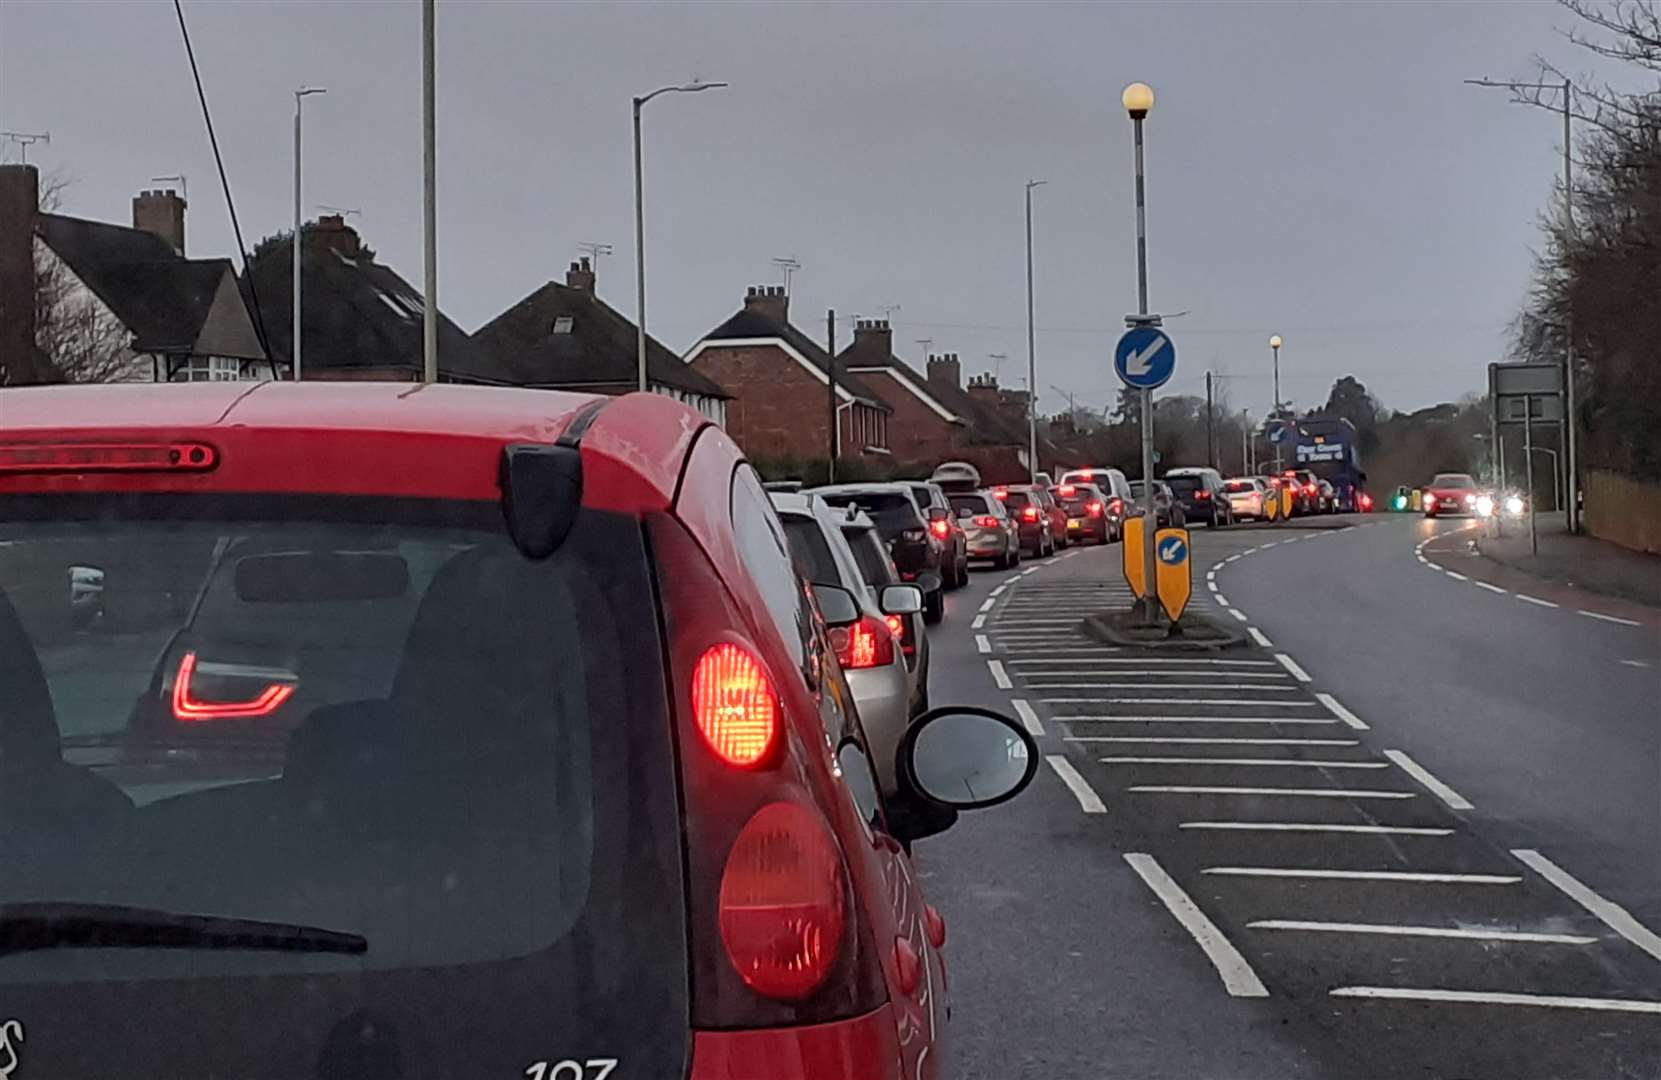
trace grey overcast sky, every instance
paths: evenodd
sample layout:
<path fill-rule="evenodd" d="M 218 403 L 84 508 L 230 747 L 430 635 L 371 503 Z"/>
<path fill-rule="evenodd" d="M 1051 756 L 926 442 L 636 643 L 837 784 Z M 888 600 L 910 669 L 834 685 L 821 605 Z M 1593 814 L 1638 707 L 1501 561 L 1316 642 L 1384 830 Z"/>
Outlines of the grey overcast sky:
<path fill-rule="evenodd" d="M 1001 351 L 1005 386 L 1025 383 L 1023 183 L 1048 180 L 1036 193 L 1038 379 L 1046 410 L 1062 406 L 1056 385 L 1095 407 L 1112 400 L 1111 343 L 1135 302 L 1130 126 L 1118 102 L 1124 84 L 1144 79 L 1159 93 L 1147 127 L 1151 296 L 1154 310 L 1193 312 L 1170 325 L 1180 353 L 1172 392 L 1201 392 L 1206 369 L 1223 374 L 1232 406 L 1262 414 L 1270 403 L 1268 334 L 1283 334 L 1283 392 L 1302 406 L 1321 402 L 1335 377 L 1355 373 L 1388 407 L 1411 409 L 1478 390 L 1527 286 L 1539 215 L 1561 164 L 1555 121 L 1460 79 L 1531 75 L 1535 53 L 1583 63 L 1557 34 L 1568 14 L 1541 3 L 578 3 L 438 0 L 439 301 L 469 331 L 563 270 L 585 240 L 615 245 L 598 272 L 600 293 L 623 312 L 634 313 L 629 97 L 693 77 L 731 82 L 731 89 L 654 100 L 645 113 L 650 329 L 679 351 L 737 308 L 746 286 L 778 281 L 771 258 L 797 257 L 792 320 L 822 341 L 826 309 L 873 317 L 892 304 L 898 352 L 917 363 L 924 337 L 979 372 Z M 329 89 L 306 102 L 306 202 L 362 209 L 352 220 L 388 264 L 419 286 L 421 277 L 420 6 L 414 2 L 184 2 L 247 243 L 286 226 L 290 217 L 292 89 L 304 82 Z M 120 222 L 150 177 L 184 172 L 190 179 L 189 253 L 229 255 L 235 248 L 172 5 L 168 0 L 0 0 L 0 129 L 51 132 L 29 159 L 72 178 L 65 212 Z"/>

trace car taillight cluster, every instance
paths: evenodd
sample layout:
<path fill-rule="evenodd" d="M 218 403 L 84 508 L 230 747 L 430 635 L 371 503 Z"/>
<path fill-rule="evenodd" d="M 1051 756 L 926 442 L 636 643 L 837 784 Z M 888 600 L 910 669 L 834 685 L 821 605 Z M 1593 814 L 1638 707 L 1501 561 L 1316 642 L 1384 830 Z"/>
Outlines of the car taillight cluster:
<path fill-rule="evenodd" d="M 945 520 L 939 520 L 931 523 L 931 529 L 936 536 L 943 539 L 950 535 L 950 524 Z"/>
<path fill-rule="evenodd" d="M 1022 510 L 1022 520 L 1029 523 L 1037 522 L 1039 519 L 1039 514 L 1037 508 L 1029 505 Z"/>
<path fill-rule="evenodd" d="M 779 702 L 772 686 L 759 661 L 749 651 L 733 643 L 720 643 L 707 650 L 698 661 L 692 677 L 693 711 L 697 726 L 710 748 L 727 764 L 749 768 L 763 761 L 776 740 L 779 729 Z"/>
<path fill-rule="evenodd" d="M 1103 505 L 1100 501 L 1092 500 L 1086 504 L 1086 511 L 1088 516 L 1094 518 L 1102 516 L 1104 509 Z"/>
<path fill-rule="evenodd" d="M 255 719 L 271 716 L 295 693 L 296 685 L 292 682 L 266 682 L 260 692 L 252 696 L 229 700 L 204 700 L 199 698 L 192 684 L 198 674 L 198 658 L 196 652 L 185 652 L 174 677 L 171 705 L 174 717 L 180 721 L 193 722 L 229 719 Z"/>
<path fill-rule="evenodd" d="M 1313 495 L 1317 493 L 1317 486 L 1314 484 L 1309 484 L 1305 485 L 1305 494 Z"/>
<path fill-rule="evenodd" d="M 894 635 L 887 622 L 867 615 L 849 626 L 832 628 L 829 632 L 830 641 L 837 654 L 841 666 L 846 669 L 862 669 L 884 666 L 893 662 Z"/>
<path fill-rule="evenodd" d="M 1204 489 L 1200 489 L 1196 491 L 1195 497 L 1197 501 L 1209 501 L 1212 497 L 1211 491 Z"/>
<path fill-rule="evenodd" d="M 1124 501 L 1116 496 L 1109 504 L 1111 511 L 1116 515 L 1122 514 L 1124 507 Z"/>
<path fill-rule="evenodd" d="M 1367 493 L 1362 493 L 1359 497 L 1359 505 L 1362 511 L 1371 511 L 1373 504 L 1373 499 Z"/>
<path fill-rule="evenodd" d="M 1060 485 L 1059 492 L 1062 497 L 1071 497 L 1075 495 L 1076 491 L 1076 486 L 1069 484 Z"/>

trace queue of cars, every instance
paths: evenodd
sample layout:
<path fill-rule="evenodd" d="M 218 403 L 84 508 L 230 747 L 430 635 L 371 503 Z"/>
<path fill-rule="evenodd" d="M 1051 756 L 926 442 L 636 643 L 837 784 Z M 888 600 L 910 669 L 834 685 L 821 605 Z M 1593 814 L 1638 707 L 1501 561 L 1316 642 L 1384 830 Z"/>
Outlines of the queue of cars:
<path fill-rule="evenodd" d="M 273 1031 L 306 1076 L 386 1076 L 418 1058 L 421 1074 L 888 1080 L 945 1074 L 949 1014 L 942 915 L 927 904 L 908 846 L 1024 789 L 1038 769 L 1037 747 L 1020 723 L 982 708 L 927 708 L 927 641 L 920 626 L 947 544 L 902 580 L 889 552 L 915 543 L 911 513 L 863 491 L 877 513 L 803 493 L 769 492 L 728 435 L 693 410 L 660 395 L 601 396 L 442 384 L 205 383 L 6 390 L 0 454 L 0 927 L 15 944 L 4 1024 L 29 1076 L 271 1075 Z M 65 576 L 109 605 L 78 629 L 62 616 Z M 157 1038 L 153 1017 L 187 1013 L 214 1038 Z"/>

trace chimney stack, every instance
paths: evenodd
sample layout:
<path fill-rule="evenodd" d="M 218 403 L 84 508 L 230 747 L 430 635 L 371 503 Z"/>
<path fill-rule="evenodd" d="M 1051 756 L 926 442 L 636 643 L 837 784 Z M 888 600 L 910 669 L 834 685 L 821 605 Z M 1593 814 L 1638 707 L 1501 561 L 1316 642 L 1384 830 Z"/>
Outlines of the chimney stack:
<path fill-rule="evenodd" d="M 36 342 L 33 247 L 39 199 L 38 171 L 33 165 L 0 165 L 0 355 L 7 359 L 14 381 L 35 381 L 17 378 L 20 369 L 26 374 L 36 353 Z"/>
<path fill-rule="evenodd" d="M 318 253 L 332 251 L 348 258 L 356 258 L 361 250 L 360 238 L 356 231 L 345 223 L 344 216 L 339 214 L 327 214 L 319 217 L 310 230 L 305 241 L 311 251 Z"/>
<path fill-rule="evenodd" d="M 566 275 L 566 286 L 591 294 L 595 293 L 596 281 L 596 276 L 589 257 L 585 256 L 579 260 L 571 262 Z"/>
<path fill-rule="evenodd" d="M 164 190 L 142 191 L 132 201 L 132 228 L 150 233 L 165 241 L 181 257 L 185 252 L 185 219 L 186 201 L 172 189 Z"/>
<path fill-rule="evenodd" d="M 994 408 L 1000 407 L 1001 397 L 996 375 L 990 372 L 971 377 L 967 389 L 972 398 Z"/>
<path fill-rule="evenodd" d="M 873 354 L 885 361 L 893 355 L 891 327 L 887 319 L 856 320 L 854 331 L 854 347 L 863 354 Z"/>
<path fill-rule="evenodd" d="M 745 311 L 756 311 L 779 323 L 788 324 L 789 297 L 783 286 L 754 286 L 747 290 L 744 305 Z"/>
<path fill-rule="evenodd" d="M 958 356 L 955 352 L 928 356 L 926 377 L 929 382 L 954 389 L 962 389 L 961 368 Z"/>

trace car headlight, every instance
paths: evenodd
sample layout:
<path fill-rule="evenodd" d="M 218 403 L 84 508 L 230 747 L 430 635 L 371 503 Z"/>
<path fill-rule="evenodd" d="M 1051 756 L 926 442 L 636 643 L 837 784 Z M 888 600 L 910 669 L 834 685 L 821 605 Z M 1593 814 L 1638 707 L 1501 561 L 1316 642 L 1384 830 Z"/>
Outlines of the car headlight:
<path fill-rule="evenodd" d="M 1465 503 L 1468 505 L 1474 505 L 1477 501 L 1477 497 L 1473 494 L 1467 494 L 1464 498 Z"/>
<path fill-rule="evenodd" d="M 1494 500 L 1489 495 L 1482 495 L 1477 498 L 1475 504 L 1476 511 L 1479 515 L 1485 517 L 1490 516 L 1494 513 L 1495 505 Z"/>
<path fill-rule="evenodd" d="M 1524 501 L 1520 496 L 1512 495 L 1505 500 L 1505 508 L 1508 513 L 1515 515 L 1521 514 L 1524 510 L 1525 506 Z"/>

